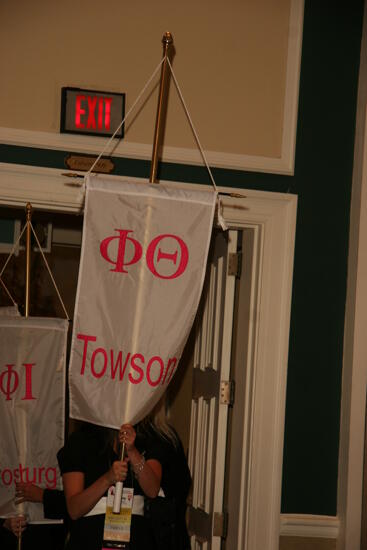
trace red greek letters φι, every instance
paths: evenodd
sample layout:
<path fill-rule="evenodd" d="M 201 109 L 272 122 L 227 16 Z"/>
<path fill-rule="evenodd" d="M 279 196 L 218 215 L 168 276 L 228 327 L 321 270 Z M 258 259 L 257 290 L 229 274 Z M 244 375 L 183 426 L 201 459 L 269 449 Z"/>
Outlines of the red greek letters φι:
<path fill-rule="evenodd" d="M 23 363 L 22 366 L 26 369 L 22 372 L 19 372 L 14 364 L 6 364 L 4 370 L 0 374 L 0 390 L 5 397 L 6 401 L 11 401 L 15 395 L 19 397 L 17 393 L 20 381 L 20 376 L 25 376 L 25 389 L 24 394 L 21 398 L 21 400 L 32 400 L 36 399 L 32 392 L 32 370 L 36 363 Z"/>

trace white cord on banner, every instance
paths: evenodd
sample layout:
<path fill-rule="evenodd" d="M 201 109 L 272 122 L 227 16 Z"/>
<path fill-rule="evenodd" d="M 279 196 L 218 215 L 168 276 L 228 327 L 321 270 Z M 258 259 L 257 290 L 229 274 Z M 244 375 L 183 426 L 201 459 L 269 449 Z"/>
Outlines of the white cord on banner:
<path fill-rule="evenodd" d="M 204 150 L 200 142 L 198 135 L 196 131 L 181 90 L 174 72 L 172 66 L 168 57 L 167 56 L 167 60 L 174 82 L 183 106 L 191 128 L 194 135 L 201 154 L 203 160 L 207 169 L 214 188 L 217 195 L 218 205 L 218 220 L 223 230 L 227 230 L 228 228 L 223 217 L 222 212 L 222 204 L 216 184 L 209 165 L 206 158 Z"/>
<path fill-rule="evenodd" d="M 107 142 L 104 148 L 95 161 L 89 170 L 86 172 L 85 177 L 89 175 L 93 170 L 103 155 L 107 150 L 110 144 L 113 140 L 120 129 L 137 104 L 144 93 L 159 70 L 164 60 L 164 56 L 148 80 L 143 88 L 130 108 L 121 122 L 118 126 L 113 134 Z"/>
<path fill-rule="evenodd" d="M 2 269 L 0 273 L 0 278 L 1 278 L 7 266 L 17 247 L 18 246 L 22 236 L 25 231 L 27 224 L 25 224 L 17 240 L 14 244 L 12 249 Z"/>
<path fill-rule="evenodd" d="M 5 292 L 8 296 L 12 302 L 13 304 L 13 306 L 18 307 L 17 304 L 10 293 L 2 279 L 0 277 L 0 283 L 2 286 Z"/>
<path fill-rule="evenodd" d="M 40 244 L 37 236 L 33 227 L 32 223 L 30 221 L 26 223 L 29 223 L 36 241 L 40 252 L 44 261 L 50 276 L 57 294 L 65 314 L 68 321 L 70 321 L 70 319 L 65 306 L 62 299 L 55 281 L 47 261 Z"/>
<path fill-rule="evenodd" d="M 1 279 L 2 276 L 10 260 L 13 255 L 15 250 L 19 243 L 27 227 L 27 224 L 29 223 L 38 246 L 50 276 L 58 296 L 63 309 L 68 321 L 70 321 L 70 319 L 62 299 L 48 264 L 40 244 L 34 229 L 31 222 L 27 222 L 26 222 L 21 232 L 10 253 L 0 273 L 0 281 L 3 285 L 5 289 L 6 288 L 4 284 Z M 18 305 L 17 304 L 12 300 L 14 305 Z"/>
<path fill-rule="evenodd" d="M 182 93 L 168 56 L 164 56 L 139 94 L 122 121 L 118 126 L 113 134 L 107 142 L 105 146 L 94 162 L 91 167 L 84 176 L 83 188 L 85 184 L 86 177 L 92 172 L 99 161 L 106 151 L 120 129 L 137 104 L 156 75 L 164 61 L 167 61 L 169 67 L 178 93 L 180 98 L 194 135 L 203 160 L 208 171 L 212 184 L 217 195 L 218 207 L 218 220 L 223 230 L 227 230 L 228 228 L 222 214 L 222 202 L 219 196 L 219 194 L 212 172 L 208 163 L 202 146 L 187 107 Z"/>
<path fill-rule="evenodd" d="M 217 193 L 219 193 L 213 176 L 209 165 L 206 158 L 204 151 L 202 147 L 197 133 L 194 126 L 189 112 L 187 107 L 181 90 L 169 59 L 167 57 L 167 61 L 170 68 L 171 73 L 175 83 L 177 91 L 181 100 L 183 106 L 196 140 L 198 146 L 204 162 L 208 171 L 210 177 L 214 188 Z"/>

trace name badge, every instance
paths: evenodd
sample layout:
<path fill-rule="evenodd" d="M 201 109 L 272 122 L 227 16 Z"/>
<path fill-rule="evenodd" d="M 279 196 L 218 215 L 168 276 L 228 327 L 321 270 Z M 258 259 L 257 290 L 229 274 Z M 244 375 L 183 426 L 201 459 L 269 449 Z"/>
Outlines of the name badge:
<path fill-rule="evenodd" d="M 104 541 L 103 548 L 121 548 L 121 542 L 129 542 L 130 540 L 131 521 L 133 501 L 134 492 L 133 488 L 123 488 L 120 512 L 115 514 L 113 511 L 113 507 L 115 487 L 111 486 L 108 491 L 103 539 Z M 111 542 L 117 542 L 116 546 L 109 544 L 105 546 L 106 541 Z"/>

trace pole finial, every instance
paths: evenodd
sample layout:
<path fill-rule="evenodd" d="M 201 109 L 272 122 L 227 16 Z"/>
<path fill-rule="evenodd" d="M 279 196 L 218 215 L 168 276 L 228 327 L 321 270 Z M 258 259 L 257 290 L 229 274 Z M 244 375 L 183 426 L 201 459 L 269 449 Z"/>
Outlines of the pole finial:
<path fill-rule="evenodd" d="M 168 31 L 167 30 L 163 36 L 162 41 L 163 44 L 169 45 L 173 43 L 173 38 L 172 34 Z"/>
<path fill-rule="evenodd" d="M 32 205 L 29 201 L 26 205 L 26 220 L 29 221 L 30 221 L 32 214 Z"/>

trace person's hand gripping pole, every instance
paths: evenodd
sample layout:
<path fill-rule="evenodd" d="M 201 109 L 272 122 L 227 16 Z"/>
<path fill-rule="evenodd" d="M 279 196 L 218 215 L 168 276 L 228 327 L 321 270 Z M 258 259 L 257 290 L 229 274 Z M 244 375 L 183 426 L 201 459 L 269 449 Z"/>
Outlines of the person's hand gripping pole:
<path fill-rule="evenodd" d="M 133 426 L 129 424 L 124 424 L 120 427 L 119 434 L 119 441 L 121 445 L 121 458 L 126 464 L 129 460 L 129 453 L 135 449 L 135 442 L 136 434 L 135 430 Z M 115 493 L 113 507 L 113 513 L 120 513 L 121 501 L 123 488 L 123 484 L 121 481 L 117 481 L 115 488 Z M 128 456 L 124 460 L 125 450 Z"/>
<path fill-rule="evenodd" d="M 115 490 L 113 506 L 113 513 L 117 514 L 120 513 L 122 496 L 123 488 L 123 482 L 121 481 L 117 481 L 115 485 Z M 121 450 L 121 458 L 120 456 L 121 461 L 123 461 L 125 452 L 125 441 L 122 445 Z"/>

